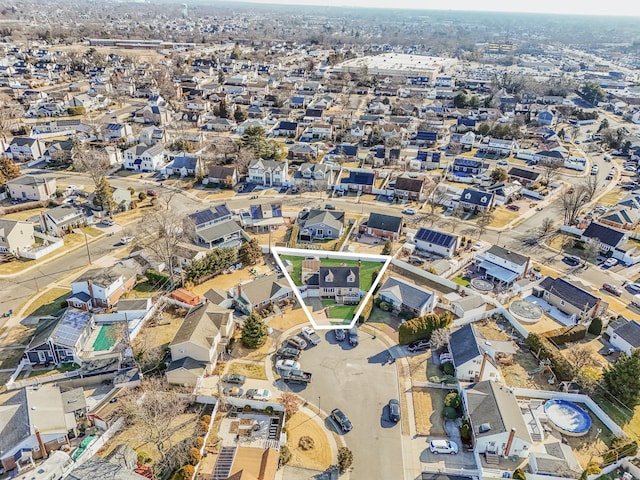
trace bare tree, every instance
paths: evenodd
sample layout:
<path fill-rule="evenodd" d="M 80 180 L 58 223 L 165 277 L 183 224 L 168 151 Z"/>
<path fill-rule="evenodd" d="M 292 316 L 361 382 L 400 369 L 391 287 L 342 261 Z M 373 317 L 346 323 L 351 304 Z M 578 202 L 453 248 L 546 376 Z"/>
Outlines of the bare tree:
<path fill-rule="evenodd" d="M 578 185 L 571 188 L 563 194 L 560 198 L 559 206 L 564 216 L 564 223 L 567 225 L 571 225 L 575 224 L 581 210 L 589 201 L 589 195 L 586 189 L 585 185 Z"/>
<path fill-rule="evenodd" d="M 584 368 L 593 365 L 594 361 L 593 354 L 589 348 L 584 345 L 577 344 L 570 347 L 563 352 L 565 357 L 572 365 L 574 367 L 576 372 L 580 372 Z"/>
<path fill-rule="evenodd" d="M 540 238 L 541 237 L 546 237 L 548 236 L 554 231 L 555 227 L 555 223 L 553 219 L 546 217 L 548 218 L 544 218 L 539 229 Z"/>
<path fill-rule="evenodd" d="M 90 148 L 84 144 L 78 143 L 72 147 L 71 153 L 74 169 L 79 172 L 87 173 L 90 177 L 96 189 L 98 189 L 102 179 L 109 169 L 110 165 L 109 158 L 104 150 Z"/>
<path fill-rule="evenodd" d="M 584 189 L 588 199 L 590 202 L 598 191 L 600 186 L 599 181 L 597 175 L 589 175 L 586 179 L 584 183 Z"/>
<path fill-rule="evenodd" d="M 301 402 L 299 396 L 292 392 L 283 392 L 281 395 L 280 402 L 284 405 L 286 417 L 289 418 L 298 412 Z"/>
<path fill-rule="evenodd" d="M 559 170 L 563 165 L 563 161 L 559 159 L 544 159 L 537 164 L 541 167 L 543 177 L 549 185 L 557 176 L 559 172 Z"/>
<path fill-rule="evenodd" d="M 480 213 L 480 214 L 476 223 L 476 230 L 479 239 L 486 232 L 487 228 L 492 222 L 494 218 L 493 212 L 487 210 Z"/>
<path fill-rule="evenodd" d="M 600 245 L 598 240 L 594 239 L 588 239 L 584 244 L 583 257 L 586 264 L 590 260 L 594 259 L 600 251 Z"/>
<path fill-rule="evenodd" d="M 184 397 L 169 389 L 168 385 L 159 377 L 150 377 L 144 379 L 138 389 L 132 391 L 124 397 L 120 403 L 121 410 L 129 422 L 136 425 L 137 438 L 141 441 L 155 445 L 162 462 L 174 444 L 173 436 L 184 427 L 179 421 L 179 416 L 186 411 L 188 404 Z"/>
<path fill-rule="evenodd" d="M 440 349 L 440 348 L 448 345 L 450 340 L 450 329 L 446 328 L 441 328 L 433 331 L 430 338 L 431 347 L 433 351 Z"/>

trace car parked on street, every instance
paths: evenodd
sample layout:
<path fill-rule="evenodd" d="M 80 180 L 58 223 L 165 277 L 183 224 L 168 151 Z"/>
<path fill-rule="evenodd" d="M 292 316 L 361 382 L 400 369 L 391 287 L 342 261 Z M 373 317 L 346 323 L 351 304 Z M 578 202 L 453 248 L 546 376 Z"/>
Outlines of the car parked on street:
<path fill-rule="evenodd" d="M 618 260 L 614 258 L 609 258 L 602 264 L 606 267 L 610 267 L 614 266 L 618 264 Z"/>
<path fill-rule="evenodd" d="M 338 408 L 332 410 L 330 415 L 332 419 L 339 427 L 342 433 L 346 433 L 352 430 L 352 425 L 350 421 L 346 415 Z"/>
<path fill-rule="evenodd" d="M 244 384 L 246 380 L 246 376 L 238 374 L 227 374 L 222 377 L 222 381 L 225 383 L 235 384 L 239 385 L 243 385 Z"/>
<path fill-rule="evenodd" d="M 506 207 L 507 209 L 515 211 L 519 211 L 520 209 L 521 208 L 517 205 L 513 204 L 510 204 L 506 205 Z"/>
<path fill-rule="evenodd" d="M 400 405 L 398 400 L 396 399 L 391 399 L 388 404 L 389 414 L 389 420 L 397 423 L 400 419 Z"/>
<path fill-rule="evenodd" d="M 422 351 L 426 350 L 430 348 L 430 343 L 429 341 L 425 339 L 421 339 L 410 343 L 408 347 L 409 352 L 415 352 Z"/>
<path fill-rule="evenodd" d="M 325 207 L 326 210 L 336 210 L 336 209 L 335 205 L 331 204 L 326 204 Z"/>
<path fill-rule="evenodd" d="M 112 219 L 107 217 L 101 220 L 101 223 L 107 226 L 111 226 L 115 225 L 115 221 Z"/>
<path fill-rule="evenodd" d="M 402 210 L 401 213 L 408 215 L 414 215 L 417 213 L 416 209 L 412 208 L 406 208 Z"/>
<path fill-rule="evenodd" d="M 608 283 L 604 283 L 602 286 L 602 289 L 609 293 L 610 293 L 616 296 L 621 296 L 622 292 L 622 290 L 618 287 L 612 284 Z"/>
<path fill-rule="evenodd" d="M 580 257 L 573 255 L 568 255 L 564 257 L 564 261 L 567 263 L 571 265 L 576 265 L 580 264 L 582 260 L 581 259 Z"/>
<path fill-rule="evenodd" d="M 636 294 L 640 293 L 640 283 L 628 283 L 626 286 L 627 290 L 628 290 L 633 293 Z"/>

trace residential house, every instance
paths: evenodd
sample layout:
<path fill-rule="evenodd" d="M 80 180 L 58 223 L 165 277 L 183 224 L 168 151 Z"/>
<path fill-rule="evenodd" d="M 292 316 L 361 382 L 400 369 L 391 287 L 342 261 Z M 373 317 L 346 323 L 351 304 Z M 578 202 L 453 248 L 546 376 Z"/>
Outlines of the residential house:
<path fill-rule="evenodd" d="M 127 139 L 127 138 L 132 136 L 132 130 L 131 125 L 127 124 L 115 123 L 111 123 L 104 126 L 102 133 L 103 137 L 105 141 L 113 142 Z"/>
<path fill-rule="evenodd" d="M 299 186 L 305 186 L 315 190 L 325 190 L 333 185 L 335 174 L 330 165 L 311 163 L 303 163 L 294 174 L 294 185 Z"/>
<path fill-rule="evenodd" d="M 14 137 L 9 144 L 6 150 L 7 157 L 17 161 L 27 162 L 43 158 L 46 148 L 44 143 L 37 138 L 25 137 Z"/>
<path fill-rule="evenodd" d="M 586 321 L 601 315 L 607 310 L 608 304 L 599 297 L 591 293 L 582 286 L 564 278 L 545 277 L 534 290 L 534 295 L 541 297 L 548 303 L 570 317 L 571 324 L 581 321 Z"/>
<path fill-rule="evenodd" d="M 451 333 L 449 344 L 449 349 L 456 371 L 456 377 L 461 381 L 476 382 L 486 380 L 497 380 L 501 378 L 500 369 L 496 361 L 497 352 L 515 353 L 510 342 L 493 341 L 489 342 L 477 331 L 473 323 L 465 325 Z"/>
<path fill-rule="evenodd" d="M 342 266 L 322 267 L 321 265 L 318 276 L 320 297 L 334 299 L 336 303 L 343 304 L 357 304 L 360 300 L 360 272 L 359 267 L 347 266 Z"/>
<path fill-rule="evenodd" d="M 94 326 L 93 317 L 91 313 L 73 308 L 66 308 L 58 317 L 51 319 L 44 319 L 39 322 L 35 333 L 24 352 L 24 360 L 31 365 L 43 365 L 69 363 L 82 363 L 81 354 Z"/>
<path fill-rule="evenodd" d="M 34 201 L 48 200 L 54 197 L 57 187 L 57 182 L 54 177 L 45 175 L 25 174 L 6 182 L 6 187 L 11 198 L 16 200 L 25 201 L 29 200 Z"/>
<path fill-rule="evenodd" d="M 57 451 L 70 448 L 69 435 L 78 436 L 78 421 L 87 411 L 86 403 L 81 389 L 62 390 L 59 386 L 52 383 L 44 383 L 4 393 L 0 400 L 0 460 L 3 471 L 16 473 L 15 478 L 40 478 L 39 473 L 33 469 L 34 461 L 58 455 L 63 457 L 60 461 L 64 464 L 72 462 L 67 455 Z M 46 473 L 52 473 L 48 468 Z"/>
<path fill-rule="evenodd" d="M 248 182 L 269 187 L 285 185 L 288 181 L 288 161 L 286 160 L 280 161 L 260 159 L 251 160 L 248 170 Z"/>
<path fill-rule="evenodd" d="M 165 125 L 171 122 L 172 118 L 171 112 L 165 106 L 145 105 L 145 106 L 134 112 L 133 121 L 137 123 L 148 124 L 159 126 Z"/>
<path fill-rule="evenodd" d="M 130 210 L 131 206 L 132 198 L 131 192 L 125 188 L 116 187 L 112 189 L 113 208 L 109 207 L 112 213 L 117 212 L 122 212 Z"/>
<path fill-rule="evenodd" d="M 441 168 L 440 162 L 441 160 L 441 156 L 440 152 L 422 150 L 418 150 L 415 158 L 409 160 L 409 164 L 408 168 L 411 170 L 416 171 L 432 170 L 436 169 Z"/>
<path fill-rule="evenodd" d="M 528 456 L 533 443 L 529 427 L 524 419 L 519 405 L 514 393 L 504 384 L 491 380 L 487 380 L 472 384 L 462 390 L 463 405 L 469 419 L 474 442 L 474 448 L 476 452 L 490 456 L 501 456 L 508 458 L 513 456 L 523 458 Z"/>
<path fill-rule="evenodd" d="M 322 140 L 331 139 L 333 136 L 333 126 L 329 124 L 320 122 L 315 122 L 308 127 L 303 134 L 300 139 L 301 142 L 310 142 L 314 140 Z"/>
<path fill-rule="evenodd" d="M 226 480 L 242 480 L 246 479 L 265 480 L 275 480 L 279 464 L 279 455 L 278 450 L 271 448 L 266 448 L 241 446 L 237 448 L 231 447 L 235 452 L 233 458 L 233 462 L 229 467 L 229 475 Z"/>
<path fill-rule="evenodd" d="M 136 171 L 160 171 L 164 164 L 166 159 L 164 147 L 160 143 L 150 146 L 140 144 L 130 148 L 124 152 L 124 159 L 123 168 Z"/>
<path fill-rule="evenodd" d="M 200 158 L 195 156 L 180 155 L 175 157 L 172 161 L 160 169 L 161 173 L 167 175 L 180 175 L 180 177 L 191 176 L 197 176 L 202 170 L 201 162 Z"/>
<path fill-rule="evenodd" d="M 291 286 L 284 276 L 280 276 L 277 274 L 272 274 L 261 278 L 257 278 L 249 282 L 242 284 L 238 284 L 234 290 L 233 295 L 236 307 L 244 313 L 249 314 L 253 311 L 260 311 L 271 304 L 275 305 L 279 305 L 286 301 L 293 301 L 294 294 Z"/>
<path fill-rule="evenodd" d="M 162 129 L 155 126 L 151 126 L 142 129 L 140 133 L 138 138 L 140 143 L 147 145 L 154 145 L 160 143 L 164 143 L 169 141 L 169 138 L 165 129 Z"/>
<path fill-rule="evenodd" d="M 399 216 L 389 215 L 372 212 L 369 216 L 368 220 L 360 225 L 360 233 L 364 233 L 368 235 L 377 237 L 385 240 L 398 241 L 403 231 L 403 217 Z"/>
<path fill-rule="evenodd" d="M 492 245 L 483 255 L 476 257 L 479 261 L 477 268 L 486 278 L 496 283 L 503 288 L 507 288 L 513 285 L 514 282 L 524 277 L 529 269 L 530 263 L 530 257 L 522 255 L 497 245 Z"/>
<path fill-rule="evenodd" d="M 556 121 L 556 117 L 554 113 L 551 111 L 546 109 L 541 111 L 537 114 L 537 120 L 539 125 L 545 126 L 549 126 L 553 125 Z"/>
<path fill-rule="evenodd" d="M 298 123 L 290 121 L 280 121 L 274 128 L 272 131 L 272 134 L 277 137 L 281 137 L 283 136 L 291 138 L 296 138 L 298 131 Z"/>
<path fill-rule="evenodd" d="M 340 178 L 340 189 L 349 191 L 358 192 L 361 194 L 370 194 L 375 186 L 375 181 L 377 177 L 377 171 L 369 169 L 350 169 L 347 177 Z"/>
<path fill-rule="evenodd" d="M 61 237 L 70 232 L 74 229 L 85 225 L 90 222 L 84 210 L 67 204 L 64 204 L 59 206 L 51 208 L 41 213 L 40 218 L 40 222 L 42 230 L 54 236 Z"/>
<path fill-rule="evenodd" d="M 9 253 L 19 257 L 20 253 L 30 249 L 35 242 L 34 229 L 33 224 L 28 222 L 1 218 L 0 221 L 0 253 Z"/>
<path fill-rule="evenodd" d="M 606 253 L 614 251 L 628 240 L 629 233 L 628 231 L 620 230 L 595 222 L 591 222 L 583 232 L 581 236 L 581 241 L 594 241 L 598 243 L 601 251 Z"/>
<path fill-rule="evenodd" d="M 633 208 L 629 208 L 623 205 L 616 205 L 597 219 L 599 223 L 619 229 L 630 230 L 634 230 L 640 222 L 640 209 Z"/>
<path fill-rule="evenodd" d="M 530 472 L 537 476 L 556 478 L 568 478 L 579 479 L 583 473 L 583 469 L 576 457 L 571 446 L 562 442 L 559 441 L 551 443 L 543 443 L 544 451 L 534 451 L 529 454 L 528 465 Z"/>
<path fill-rule="evenodd" d="M 226 247 L 239 246 L 243 240 L 248 239 L 241 226 L 234 220 L 226 220 L 201 229 L 196 230 L 194 240 L 196 244 L 203 246 L 209 249 L 216 247 Z"/>
<path fill-rule="evenodd" d="M 609 322 L 607 326 L 606 332 L 609 337 L 610 344 L 619 351 L 624 352 L 627 356 L 631 356 L 634 350 L 640 348 L 640 322 L 636 320 L 627 320 L 622 317 Z"/>
<path fill-rule="evenodd" d="M 188 215 L 185 221 L 186 229 L 189 230 L 192 228 L 196 231 L 207 228 L 208 227 L 231 219 L 232 215 L 226 204 L 222 204 L 220 205 L 215 205 L 203 210 L 200 210 Z"/>
<path fill-rule="evenodd" d="M 398 199 L 404 201 L 410 200 L 411 201 L 425 201 L 427 195 L 426 191 L 429 181 L 427 177 L 416 178 L 408 176 L 402 176 L 395 179 L 394 196 Z"/>
<path fill-rule="evenodd" d="M 203 128 L 204 128 L 210 131 L 221 132 L 229 132 L 233 130 L 237 126 L 236 122 L 230 119 L 224 118 L 214 118 L 207 121 Z"/>
<path fill-rule="evenodd" d="M 451 171 L 455 174 L 476 175 L 474 176 L 480 175 L 486 171 L 488 167 L 483 161 L 469 158 L 462 157 L 458 157 L 454 159 Z"/>
<path fill-rule="evenodd" d="M 311 242 L 315 240 L 338 239 L 344 232 L 345 212 L 316 209 L 312 209 L 307 211 L 302 211 L 299 215 L 297 221 L 299 229 L 299 240 L 303 242 Z"/>
<path fill-rule="evenodd" d="M 308 162 L 309 161 L 318 160 L 319 151 L 317 144 L 311 145 L 307 143 L 299 143 L 291 146 L 288 150 L 287 157 L 289 160 L 304 161 Z"/>
<path fill-rule="evenodd" d="M 432 253 L 447 258 L 452 258 L 456 253 L 460 245 L 460 237 L 456 235 L 443 233 L 437 230 L 421 227 L 415 234 L 413 238 L 413 242 L 417 250 L 424 252 Z"/>
<path fill-rule="evenodd" d="M 208 184 L 218 185 L 223 188 L 232 188 L 238 183 L 239 179 L 238 169 L 234 166 L 218 165 L 210 165 L 206 179 Z"/>
<path fill-rule="evenodd" d="M 263 204 L 250 205 L 248 215 L 244 214 L 241 215 L 241 221 L 244 228 L 248 228 L 255 233 L 263 233 L 275 230 L 285 225 L 285 220 L 282 213 L 282 203 L 261 203 Z"/>
<path fill-rule="evenodd" d="M 169 346 L 172 360 L 165 373 L 168 383 L 189 386 L 196 386 L 205 374 L 211 374 L 220 354 L 234 331 L 233 312 L 212 303 L 207 302 L 189 310 Z"/>
<path fill-rule="evenodd" d="M 482 191 L 471 188 L 465 188 L 460 196 L 459 205 L 467 211 L 480 212 L 484 212 L 489 211 L 493 208 L 495 195 L 491 192 Z"/>
<path fill-rule="evenodd" d="M 335 162 L 339 160 L 342 160 L 346 162 L 351 161 L 357 160 L 358 156 L 358 145 L 342 144 L 341 145 L 337 145 L 325 154 L 324 160 L 328 162 Z"/>
<path fill-rule="evenodd" d="M 438 135 L 436 131 L 418 131 L 415 136 L 412 140 L 412 144 L 413 143 L 417 145 L 434 146 L 438 139 Z"/>
<path fill-rule="evenodd" d="M 131 290 L 135 284 L 137 279 L 137 272 L 120 264 L 115 264 L 107 268 L 96 268 L 88 270 L 71 282 L 72 295 L 67 300 L 68 304 L 77 308 L 85 310 L 91 310 L 95 308 L 110 308 L 116 304 L 122 295 Z"/>
<path fill-rule="evenodd" d="M 507 173 L 507 180 L 510 182 L 516 182 L 520 183 L 523 187 L 527 188 L 538 182 L 542 179 L 542 174 L 538 172 L 531 170 L 519 167 L 511 167 Z"/>
<path fill-rule="evenodd" d="M 410 312 L 416 317 L 420 317 L 433 311 L 436 303 L 436 296 L 433 292 L 408 282 L 397 277 L 390 276 L 384 283 L 378 292 L 378 298 L 382 301 L 389 303 L 395 312 Z"/>
<path fill-rule="evenodd" d="M 173 265 L 180 267 L 184 267 L 191 264 L 195 261 L 203 259 L 209 251 L 208 249 L 200 246 L 184 242 L 179 242 L 176 246 Z"/>
<path fill-rule="evenodd" d="M 440 300 L 442 308 L 443 308 L 451 312 L 456 318 L 462 318 L 466 316 L 470 317 L 481 314 L 486 311 L 486 302 L 482 296 L 473 294 L 464 296 L 457 292 L 452 292 L 442 296 Z"/>

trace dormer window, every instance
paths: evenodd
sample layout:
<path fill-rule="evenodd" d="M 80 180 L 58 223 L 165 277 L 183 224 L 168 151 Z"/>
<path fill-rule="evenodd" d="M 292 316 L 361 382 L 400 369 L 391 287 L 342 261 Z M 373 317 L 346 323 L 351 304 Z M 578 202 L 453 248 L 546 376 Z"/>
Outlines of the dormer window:
<path fill-rule="evenodd" d="M 350 283 L 354 283 L 356 279 L 355 273 L 352 271 L 351 270 L 347 278 L 347 282 Z"/>
<path fill-rule="evenodd" d="M 334 281 L 334 277 L 333 273 L 329 270 L 326 276 L 325 277 L 325 282 L 330 283 L 331 283 Z"/>
<path fill-rule="evenodd" d="M 482 197 L 481 200 L 482 203 L 487 203 L 487 197 Z"/>

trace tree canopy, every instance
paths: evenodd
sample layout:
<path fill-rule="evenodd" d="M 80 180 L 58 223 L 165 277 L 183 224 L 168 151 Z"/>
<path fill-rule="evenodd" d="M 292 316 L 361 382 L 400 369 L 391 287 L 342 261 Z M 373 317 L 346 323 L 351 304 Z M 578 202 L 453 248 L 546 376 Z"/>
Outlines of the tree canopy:
<path fill-rule="evenodd" d="M 245 347 L 255 349 L 261 347 L 266 343 L 267 335 L 268 335 L 266 325 L 261 317 L 257 312 L 253 311 L 245 320 L 242 328 L 241 339 L 242 343 Z"/>
<path fill-rule="evenodd" d="M 245 148 L 252 151 L 256 158 L 271 159 L 281 159 L 283 155 L 279 145 L 274 140 L 267 139 L 265 131 L 262 127 L 256 126 L 253 126 L 246 128 L 238 143 L 241 148 Z"/>
<path fill-rule="evenodd" d="M 257 240 L 254 238 L 247 242 L 243 243 L 239 250 L 238 255 L 239 260 L 246 266 L 255 265 L 262 257 L 262 250 Z"/>
<path fill-rule="evenodd" d="M 605 386 L 610 393 L 628 407 L 632 409 L 640 403 L 640 377 L 637 372 L 640 372 L 640 349 L 635 349 L 630 357 L 623 353 L 613 365 L 606 367 L 603 375 L 603 379 Z"/>

